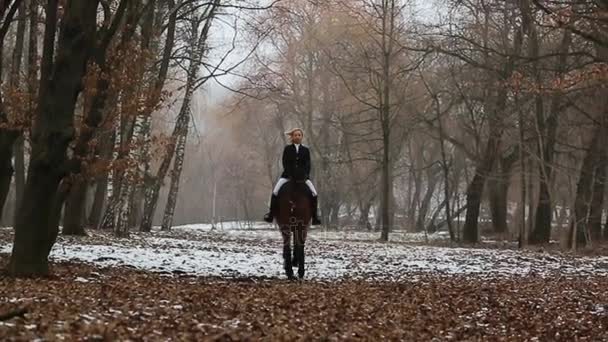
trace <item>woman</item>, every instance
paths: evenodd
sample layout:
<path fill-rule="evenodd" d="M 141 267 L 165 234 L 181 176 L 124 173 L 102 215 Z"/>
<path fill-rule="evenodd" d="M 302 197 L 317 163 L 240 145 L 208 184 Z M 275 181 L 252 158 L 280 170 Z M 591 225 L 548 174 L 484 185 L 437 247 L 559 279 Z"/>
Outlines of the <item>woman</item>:
<path fill-rule="evenodd" d="M 276 212 L 279 191 L 281 187 L 291 179 L 298 181 L 304 180 L 311 192 L 312 209 L 313 213 L 312 218 L 312 224 L 317 225 L 321 224 L 317 214 L 317 193 L 315 188 L 309 178 L 311 167 L 311 161 L 309 149 L 301 144 L 303 137 L 303 130 L 299 128 L 295 128 L 285 133 L 290 137 L 291 144 L 285 146 L 283 153 L 282 160 L 284 170 L 273 190 L 271 198 L 270 211 L 264 216 L 264 220 L 269 223 L 272 223 Z"/>

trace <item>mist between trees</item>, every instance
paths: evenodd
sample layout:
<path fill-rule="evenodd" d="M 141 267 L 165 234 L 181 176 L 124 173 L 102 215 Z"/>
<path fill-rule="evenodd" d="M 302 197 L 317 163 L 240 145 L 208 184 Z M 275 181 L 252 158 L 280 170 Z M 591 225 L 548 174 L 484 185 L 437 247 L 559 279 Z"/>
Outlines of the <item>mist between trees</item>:
<path fill-rule="evenodd" d="M 560 241 L 564 248 L 593 247 L 608 237 L 604 207 L 608 127 L 606 82 L 608 50 L 608 29 L 604 16 L 608 7 L 603 1 L 473 0 L 418 2 L 403 0 L 281 0 L 277 1 L 119 0 L 16 0 L 4 2 L 0 10 L 2 81 L 0 109 L 0 200 L 3 207 L 2 223 L 16 227 L 10 270 L 14 273 L 47 273 L 47 256 L 62 225 L 62 234 L 85 234 L 87 229 L 111 229 L 120 237 L 130 232 L 193 222 L 258 221 L 266 210 L 270 192 L 281 170 L 280 159 L 286 130 L 296 125 L 304 129 L 304 143 L 311 148 L 313 171 L 311 177 L 319 191 L 321 218 L 328 228 L 375 229 L 386 242 L 393 229 L 424 232 L 448 231 L 451 240 L 475 244 L 483 233 L 517 241 L 522 245 Z"/>

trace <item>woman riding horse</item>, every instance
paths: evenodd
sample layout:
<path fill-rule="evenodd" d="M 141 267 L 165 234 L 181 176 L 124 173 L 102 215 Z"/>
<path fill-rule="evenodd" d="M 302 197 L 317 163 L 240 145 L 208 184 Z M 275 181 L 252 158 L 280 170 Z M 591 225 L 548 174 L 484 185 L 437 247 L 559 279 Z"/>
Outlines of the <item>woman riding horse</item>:
<path fill-rule="evenodd" d="M 290 137 L 291 143 L 284 148 L 282 160 L 284 170 L 273 190 L 270 205 L 270 211 L 264 216 L 264 220 L 269 223 L 272 223 L 274 218 L 277 214 L 278 196 L 280 188 L 290 180 L 299 181 L 304 181 L 310 190 L 310 196 L 312 211 L 312 225 L 317 225 L 321 224 L 317 212 L 317 193 L 315 188 L 309 178 L 311 167 L 310 151 L 307 147 L 301 144 L 303 137 L 303 130 L 299 128 L 295 128 L 285 133 Z"/>

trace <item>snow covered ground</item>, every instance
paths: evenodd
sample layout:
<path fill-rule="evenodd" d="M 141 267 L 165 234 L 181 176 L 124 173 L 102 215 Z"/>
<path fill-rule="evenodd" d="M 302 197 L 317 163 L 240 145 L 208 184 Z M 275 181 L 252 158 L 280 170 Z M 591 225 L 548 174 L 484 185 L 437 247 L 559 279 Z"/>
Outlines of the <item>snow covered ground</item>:
<path fill-rule="evenodd" d="M 354 278 L 358 279 L 385 280 L 410 279 L 420 273 L 449 274 L 472 274 L 490 277 L 535 275 L 546 276 L 555 275 L 570 276 L 599 275 L 608 276 L 608 257 L 584 257 L 574 258 L 552 254 L 493 249 L 450 248 L 414 245 L 400 242 L 413 242 L 424 241 L 424 234 L 396 232 L 391 235 L 391 240 L 397 243 L 378 243 L 378 233 L 356 232 L 330 232 L 312 229 L 306 247 L 307 278 L 323 280 Z M 210 225 L 189 225 L 176 227 L 170 232 L 155 231 L 150 234 L 134 233 L 131 239 L 115 239 L 92 231 L 91 237 L 79 238 L 60 238 L 51 252 L 51 258 L 56 261 L 67 260 L 83 261 L 105 267 L 120 265 L 158 272 L 191 274 L 205 276 L 240 277 L 283 277 L 280 233 L 267 224 L 261 223 L 247 227 L 240 223 L 224 223 L 222 228 L 212 229 Z M 10 253 L 11 243 L 0 243 L 0 253 Z M 443 235 L 432 235 L 429 239 L 445 239 Z"/>

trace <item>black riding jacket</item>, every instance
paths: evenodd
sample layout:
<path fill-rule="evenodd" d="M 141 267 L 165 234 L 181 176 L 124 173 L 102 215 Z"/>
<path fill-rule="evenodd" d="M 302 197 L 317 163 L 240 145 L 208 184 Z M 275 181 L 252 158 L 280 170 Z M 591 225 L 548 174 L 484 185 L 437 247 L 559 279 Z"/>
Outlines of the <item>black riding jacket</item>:
<path fill-rule="evenodd" d="M 300 144 L 297 153 L 294 143 L 289 145 L 285 146 L 283 153 L 282 160 L 284 170 L 281 177 L 296 180 L 308 180 L 309 178 L 311 167 L 311 163 L 310 152 L 308 148 Z"/>

